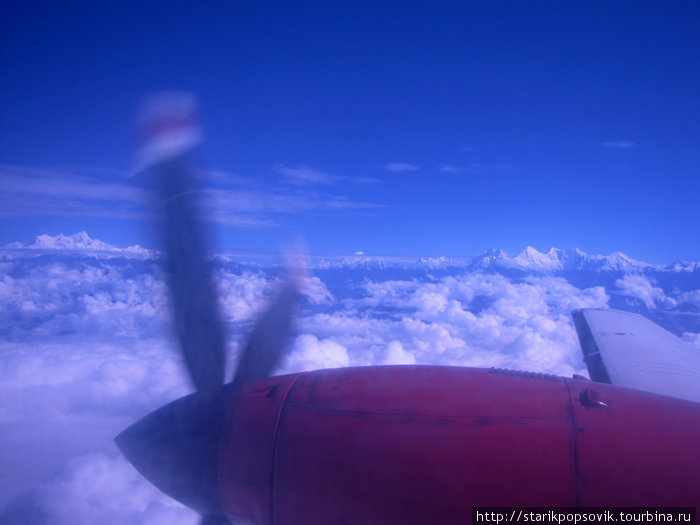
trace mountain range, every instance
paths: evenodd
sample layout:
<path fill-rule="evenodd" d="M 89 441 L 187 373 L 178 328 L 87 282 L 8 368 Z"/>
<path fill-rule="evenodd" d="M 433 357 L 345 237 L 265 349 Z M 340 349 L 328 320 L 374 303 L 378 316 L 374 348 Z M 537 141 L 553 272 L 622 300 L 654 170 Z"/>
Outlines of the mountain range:
<path fill-rule="evenodd" d="M 570 270 L 605 272 L 635 272 L 652 271 L 695 272 L 700 266 L 699 262 L 675 262 L 666 264 L 650 263 L 636 260 L 621 252 L 604 255 L 589 254 L 577 248 L 571 249 L 552 248 L 544 253 L 528 245 L 523 251 L 514 255 L 500 249 L 488 249 L 478 255 L 467 257 L 422 257 L 415 259 L 404 257 L 389 257 L 358 254 L 350 256 L 319 256 L 311 258 L 311 266 L 321 269 L 360 268 L 375 269 L 398 267 L 428 270 L 463 269 L 471 271 L 493 271 L 514 270 L 529 273 L 555 273 Z M 121 248 L 90 237 L 84 230 L 72 235 L 39 235 L 31 245 L 16 242 L 5 245 L 3 251 L 36 253 L 62 251 L 74 251 L 85 255 L 104 256 L 120 256 L 143 258 L 158 258 L 159 252 L 136 245 Z"/>

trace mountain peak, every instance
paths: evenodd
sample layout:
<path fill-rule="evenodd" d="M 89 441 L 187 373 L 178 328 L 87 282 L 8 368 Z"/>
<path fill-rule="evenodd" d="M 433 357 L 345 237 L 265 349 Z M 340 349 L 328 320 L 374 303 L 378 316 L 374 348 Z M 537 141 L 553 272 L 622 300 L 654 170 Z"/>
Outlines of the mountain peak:
<path fill-rule="evenodd" d="M 487 249 L 479 255 L 470 257 L 423 257 L 413 260 L 413 265 L 432 269 L 452 267 L 469 268 L 473 270 L 502 269 L 517 270 L 527 272 L 544 273 L 568 270 L 603 271 L 636 271 L 654 267 L 659 268 L 664 265 L 654 265 L 638 261 L 621 252 L 615 252 L 608 256 L 598 255 L 590 255 L 579 249 L 561 249 L 553 247 L 544 253 L 529 245 L 516 255 L 512 255 L 501 249 Z M 121 248 L 90 237 L 86 231 L 82 230 L 72 235 L 59 234 L 54 236 L 44 234 L 37 236 L 34 242 L 26 245 L 18 242 L 7 244 L 4 249 L 34 252 L 40 251 L 54 251 L 81 252 L 87 255 L 100 256 L 121 256 L 143 258 L 157 257 L 158 253 L 136 245 L 125 248 Z M 411 259 L 406 257 L 392 257 L 370 256 L 356 252 L 351 256 L 338 259 L 322 260 L 316 264 L 317 268 L 384 268 L 409 264 Z M 698 263 L 668 265 L 676 271 L 694 271 Z"/>
<path fill-rule="evenodd" d="M 470 266 L 474 268 L 504 268 L 538 272 L 548 272 L 572 269 L 595 271 L 607 271 L 638 270 L 652 265 L 635 260 L 623 253 L 616 252 L 608 256 L 598 255 L 590 255 L 579 249 L 561 249 L 552 247 L 544 254 L 532 246 L 528 246 L 514 257 L 503 250 L 490 249 L 485 251 L 480 255 L 470 259 Z"/>
<path fill-rule="evenodd" d="M 516 266 L 521 266 L 529 269 L 550 270 L 560 269 L 563 265 L 560 256 L 560 251 L 553 248 L 549 250 L 546 254 L 538 251 L 538 250 L 531 246 L 527 246 L 522 252 L 512 259 Z"/>
<path fill-rule="evenodd" d="M 96 252 L 111 252 L 115 253 L 124 252 L 131 255 L 138 255 L 145 256 L 151 253 L 149 250 L 143 248 L 138 245 L 131 246 L 127 248 L 121 248 L 90 237 L 86 231 L 82 230 L 72 235 L 68 235 L 60 234 L 53 236 L 46 234 L 40 235 L 36 237 L 34 242 L 26 245 L 18 242 L 7 244 L 5 248 L 10 249 L 33 250 L 74 250 Z"/>
<path fill-rule="evenodd" d="M 92 238 L 83 230 L 79 232 L 68 236 L 63 234 L 59 234 L 55 236 L 46 235 L 39 235 L 36 239 L 33 244 L 26 246 L 27 248 L 42 249 L 81 249 L 104 250 L 119 250 L 114 246 Z"/>

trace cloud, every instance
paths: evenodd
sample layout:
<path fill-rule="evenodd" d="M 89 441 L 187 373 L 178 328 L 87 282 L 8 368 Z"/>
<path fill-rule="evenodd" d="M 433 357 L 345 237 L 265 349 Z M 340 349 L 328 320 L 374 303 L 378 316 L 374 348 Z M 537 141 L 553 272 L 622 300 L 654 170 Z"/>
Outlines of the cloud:
<path fill-rule="evenodd" d="M 438 168 L 440 172 L 447 173 L 460 173 L 464 171 L 464 168 L 459 166 L 450 165 L 446 165 L 442 164 L 443 165 L 438 165 Z"/>
<path fill-rule="evenodd" d="M 333 195 L 320 193 L 306 189 L 300 188 L 293 191 L 281 192 L 270 190 L 229 190 L 213 189 L 206 191 L 205 196 L 211 204 L 207 207 L 212 213 L 206 218 L 213 222 L 229 226 L 248 228 L 263 228 L 277 225 L 283 216 L 341 212 L 376 210 L 384 207 L 383 205 L 364 201 L 353 201 L 341 195 Z"/>
<path fill-rule="evenodd" d="M 296 338 L 293 346 L 281 369 L 286 373 L 298 372 L 315 369 L 344 367 L 350 365 L 350 360 L 347 353 L 347 349 L 342 345 L 330 339 L 319 339 L 315 336 L 311 334 L 302 334 Z"/>
<path fill-rule="evenodd" d="M 4 191 L 0 193 L 0 217 L 10 218 L 25 217 L 90 217 L 145 220 L 153 218 L 153 197 L 147 190 L 137 187 L 138 180 L 119 173 L 96 169 L 85 175 L 68 171 L 10 166 L 0 166 L 0 181 Z M 230 227 L 252 229 L 266 228 L 279 225 L 281 216 L 359 211 L 382 208 L 382 204 L 351 200 L 343 195 L 317 192 L 301 187 L 313 184 L 327 184 L 342 179 L 307 167 L 290 168 L 284 167 L 285 174 L 300 187 L 293 191 L 283 191 L 274 187 L 266 188 L 248 179 L 231 176 L 219 171 L 196 170 L 195 174 L 205 182 L 206 189 L 202 191 L 203 208 L 211 211 L 204 219 Z M 357 182 L 369 182 L 370 179 L 357 178 Z"/>
<path fill-rule="evenodd" d="M 687 342 L 692 345 L 700 351 L 700 333 L 693 333 L 687 332 L 682 335 L 682 338 Z"/>
<path fill-rule="evenodd" d="M 622 140 L 620 141 L 612 141 L 604 142 L 603 145 L 607 147 L 627 149 L 634 148 L 638 147 L 638 144 L 632 141 L 626 140 Z"/>
<path fill-rule="evenodd" d="M 330 184 L 336 183 L 340 179 L 337 176 L 303 165 L 293 167 L 282 164 L 278 164 L 273 167 L 277 172 L 281 173 L 289 183 L 297 185 Z"/>
<path fill-rule="evenodd" d="M 471 163 L 468 168 L 469 170 L 476 171 L 502 171 L 511 170 L 517 168 L 514 165 L 505 163 Z"/>
<path fill-rule="evenodd" d="M 0 460 L 0 503 L 6 520 L 25 523 L 34 511 L 38 523 L 187 523 L 192 514 L 153 489 L 117 454 L 113 437 L 136 419 L 192 389 L 174 342 L 164 277 L 158 259 L 103 258 L 71 252 L 24 256 L 13 251 L 12 258 L 0 250 Z M 697 290 L 688 288 L 688 281 L 671 271 L 664 274 L 664 291 L 650 277 L 634 273 L 586 272 L 587 286 L 575 286 L 583 274 L 573 272 L 554 275 L 471 270 L 461 267 L 434 269 L 402 263 L 391 266 L 366 266 L 360 259 L 346 267 L 326 266 L 316 268 L 310 281 L 310 297 L 303 302 L 293 340 L 277 373 L 332 367 L 392 364 L 431 364 L 511 368 L 565 375 L 586 373 L 570 313 L 574 308 L 607 306 L 613 294 L 638 299 L 630 304 L 663 311 L 678 301 L 690 314 L 678 317 L 678 322 L 695 321 L 700 309 Z M 279 276 L 277 269 L 230 262 L 218 258 L 215 275 L 229 342 L 231 367 L 257 314 L 268 302 Z M 700 345 L 700 339 L 690 323 L 680 326 L 686 340 Z"/>
<path fill-rule="evenodd" d="M 514 165 L 501 163 L 471 163 L 467 166 L 460 166 L 445 164 L 438 165 L 438 170 L 443 173 L 450 173 L 454 174 L 468 172 L 472 173 L 489 172 L 496 172 L 510 170 L 515 168 Z"/>
<path fill-rule="evenodd" d="M 626 275 L 622 278 L 615 281 L 616 288 L 624 295 L 638 299 L 645 305 L 647 309 L 653 309 L 657 307 L 664 309 L 674 308 L 678 303 L 674 298 L 666 296 L 662 288 L 653 286 L 652 282 L 642 275 L 634 274 Z"/>
<path fill-rule="evenodd" d="M 416 364 L 415 356 L 405 350 L 401 342 L 396 340 L 393 340 L 388 343 L 383 363 L 389 365 L 412 364 Z"/>
<path fill-rule="evenodd" d="M 200 168 L 193 170 L 198 181 L 207 184 L 213 184 L 219 187 L 260 187 L 259 181 L 253 178 L 234 174 L 224 170 L 212 169 L 205 169 Z"/>
<path fill-rule="evenodd" d="M 346 310 L 335 319 L 324 316 L 317 323 L 323 326 L 323 336 L 331 337 L 348 347 L 349 356 L 358 360 L 355 364 L 382 359 L 382 349 L 394 339 L 419 363 L 526 368 L 567 375 L 583 369 L 569 315 L 572 308 L 607 305 L 608 297 L 602 287 L 578 290 L 563 279 L 552 277 L 534 278 L 528 283 L 516 283 L 503 276 L 495 274 L 468 273 L 457 276 L 448 276 L 438 281 L 424 282 L 417 280 L 365 282 L 366 295 L 345 303 Z M 353 312 L 382 312 L 380 317 L 373 316 L 371 325 L 362 329 L 355 324 Z M 361 344 L 369 350 L 359 356 L 355 351 Z M 536 338 L 526 338 L 514 343 L 525 334 L 537 334 Z M 535 360 L 532 353 L 537 347 L 542 354 Z M 536 340 L 540 345 L 526 344 Z M 345 333 L 353 333 L 351 338 L 346 338 Z"/>
<path fill-rule="evenodd" d="M 295 166 L 289 166 L 282 164 L 277 164 L 273 167 L 278 173 L 282 174 L 287 182 L 293 185 L 299 186 L 326 185 L 336 184 L 342 182 L 349 182 L 359 184 L 375 184 L 383 181 L 374 177 L 353 176 L 337 175 L 328 173 L 305 165 Z"/>
<path fill-rule="evenodd" d="M 108 525 L 121 525 L 129 523 L 137 523 L 147 525 L 164 525 L 174 523 L 195 525 L 200 520 L 196 514 L 163 494 L 145 480 L 121 457 L 95 453 L 71 459 L 52 480 L 31 492 L 10 502 L 0 517 L 3 523 L 29 523 L 28 516 L 32 517 L 31 523 L 39 525 L 91 525 L 97 523 Z"/>
<path fill-rule="evenodd" d="M 130 184 L 125 176 L 116 175 L 112 172 L 100 170 L 90 174 L 82 174 L 72 171 L 3 165 L 0 168 L 0 181 L 3 186 L 3 191 L 0 195 L 0 217 L 70 216 L 122 218 L 146 218 L 149 214 L 144 207 L 139 189 Z"/>
<path fill-rule="evenodd" d="M 419 170 L 419 167 L 408 163 L 400 162 L 391 162 L 383 166 L 383 168 L 389 171 L 398 173 L 401 172 L 408 172 L 415 171 Z"/>
<path fill-rule="evenodd" d="M 688 304 L 696 307 L 700 309 L 700 290 L 692 290 L 682 293 L 678 298 L 678 304 Z"/>
<path fill-rule="evenodd" d="M 567 375 L 585 371 L 569 316 L 571 308 L 607 305 L 608 296 L 602 287 L 578 290 L 563 279 L 551 277 L 539 278 L 527 283 L 515 283 L 502 275 L 469 273 L 462 275 L 445 277 L 437 281 L 417 279 L 385 281 L 366 281 L 363 286 L 364 292 L 353 298 L 342 301 L 342 307 L 335 312 L 314 314 L 301 320 L 303 330 L 337 343 L 347 349 L 351 365 L 406 363 L 511 367 Z"/>

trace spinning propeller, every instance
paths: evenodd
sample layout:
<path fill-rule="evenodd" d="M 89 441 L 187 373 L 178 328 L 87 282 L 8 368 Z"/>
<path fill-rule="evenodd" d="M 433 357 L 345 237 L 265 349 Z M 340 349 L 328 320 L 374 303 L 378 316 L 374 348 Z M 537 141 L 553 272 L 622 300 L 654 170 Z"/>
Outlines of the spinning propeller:
<path fill-rule="evenodd" d="M 178 342 L 196 392 L 172 402 L 149 414 L 122 432 L 115 441 L 122 453 L 145 478 L 165 493 L 198 512 L 203 524 L 227 523 L 219 502 L 217 475 L 219 439 L 227 406 L 233 395 L 249 381 L 271 375 L 279 361 L 288 338 L 292 319 L 300 294 L 303 266 L 292 267 L 279 286 L 268 308 L 258 319 L 242 351 L 232 382 L 224 383 L 225 331 L 219 310 L 215 285 L 207 258 L 208 251 L 201 221 L 201 204 L 194 174 L 193 150 L 202 140 L 196 120 L 196 103 L 194 97 L 186 93 L 167 93 L 154 96 L 143 109 L 139 125 L 142 134 L 139 161 L 143 174 L 162 201 L 163 228 L 162 233 L 167 258 L 168 282 Z"/>

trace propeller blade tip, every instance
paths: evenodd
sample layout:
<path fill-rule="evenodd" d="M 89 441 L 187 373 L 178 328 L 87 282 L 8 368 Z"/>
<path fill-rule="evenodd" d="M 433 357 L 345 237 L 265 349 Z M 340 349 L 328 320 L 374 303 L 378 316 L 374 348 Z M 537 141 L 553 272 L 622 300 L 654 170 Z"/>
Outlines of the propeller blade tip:
<path fill-rule="evenodd" d="M 297 237 L 290 242 L 283 253 L 284 264 L 288 281 L 298 290 L 302 293 L 305 293 L 309 285 L 310 273 L 308 255 L 305 242 L 301 237 Z"/>
<path fill-rule="evenodd" d="M 167 91 L 152 93 L 144 98 L 137 120 L 138 145 L 135 155 L 136 173 L 146 169 L 156 164 L 176 157 L 195 148 L 203 141 L 203 135 L 199 122 L 197 97 L 192 93 L 184 91 Z"/>

